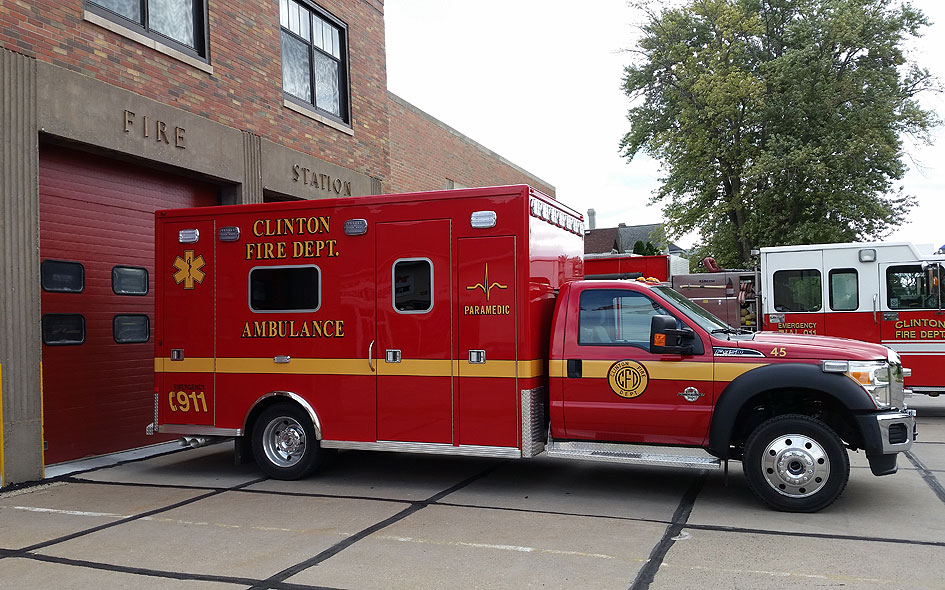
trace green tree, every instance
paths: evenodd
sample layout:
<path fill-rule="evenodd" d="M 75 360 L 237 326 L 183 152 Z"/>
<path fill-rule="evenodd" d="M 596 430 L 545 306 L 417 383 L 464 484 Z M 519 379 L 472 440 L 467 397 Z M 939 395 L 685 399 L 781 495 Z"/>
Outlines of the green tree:
<path fill-rule="evenodd" d="M 621 142 L 621 153 L 630 160 L 642 151 L 661 161 L 664 175 L 652 200 L 662 204 L 668 233 L 673 236 L 698 229 L 705 248 L 724 266 L 746 266 L 753 248 L 772 245 L 850 241 L 881 237 L 904 219 L 915 200 L 894 184 L 906 173 L 902 138 L 906 133 L 925 143 L 938 117 L 917 105 L 916 94 L 933 86 L 929 71 L 906 60 L 902 43 L 929 23 L 923 14 L 907 4 L 893 6 L 890 0 L 691 0 L 682 7 L 649 10 L 632 64 L 625 69 L 624 90 L 631 100 L 630 129 Z"/>

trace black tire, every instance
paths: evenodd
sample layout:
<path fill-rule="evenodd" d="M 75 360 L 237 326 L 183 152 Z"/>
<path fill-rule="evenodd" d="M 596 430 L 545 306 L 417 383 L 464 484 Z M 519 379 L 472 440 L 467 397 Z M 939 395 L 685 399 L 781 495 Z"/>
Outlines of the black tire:
<path fill-rule="evenodd" d="M 309 475 L 318 467 L 321 457 L 321 451 L 310 416 L 301 408 L 294 404 L 280 403 L 264 410 L 255 421 L 252 433 L 252 446 L 254 458 L 259 468 L 269 477 L 282 480 L 294 480 L 303 478 Z"/>
<path fill-rule="evenodd" d="M 847 452 L 839 436 L 827 424 L 806 415 L 789 414 L 772 418 L 759 425 L 747 439 L 743 460 L 743 470 L 753 492 L 767 504 L 777 510 L 788 512 L 816 512 L 828 506 L 838 498 L 847 485 L 850 468 Z"/>

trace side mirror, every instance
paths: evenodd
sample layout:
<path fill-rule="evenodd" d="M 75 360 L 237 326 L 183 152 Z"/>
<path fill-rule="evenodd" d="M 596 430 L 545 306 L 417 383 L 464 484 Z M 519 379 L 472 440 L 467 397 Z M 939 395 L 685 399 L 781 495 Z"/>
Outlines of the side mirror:
<path fill-rule="evenodd" d="M 651 319 L 650 342 L 650 352 L 654 354 L 673 354 L 688 355 L 693 354 L 694 348 L 692 342 L 696 334 L 691 329 L 676 329 L 676 320 L 673 316 L 661 315 L 654 315 Z"/>

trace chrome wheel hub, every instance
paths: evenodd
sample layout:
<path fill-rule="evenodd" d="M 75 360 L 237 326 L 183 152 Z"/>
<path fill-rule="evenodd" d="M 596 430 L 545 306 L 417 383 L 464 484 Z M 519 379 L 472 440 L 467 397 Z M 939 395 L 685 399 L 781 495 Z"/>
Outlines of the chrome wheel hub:
<path fill-rule="evenodd" d="M 792 498 L 801 498 L 813 495 L 825 485 L 829 477 L 830 463 L 826 451 L 817 441 L 806 436 L 797 434 L 781 435 L 767 445 L 762 456 L 761 465 L 766 480 L 771 487 L 779 493 Z"/>
<path fill-rule="evenodd" d="M 279 467 L 291 467 L 298 463 L 305 451 L 306 439 L 305 431 L 300 423 L 291 417 L 281 417 L 273 420 L 266 425 L 263 435 L 263 448 L 268 460 Z"/>

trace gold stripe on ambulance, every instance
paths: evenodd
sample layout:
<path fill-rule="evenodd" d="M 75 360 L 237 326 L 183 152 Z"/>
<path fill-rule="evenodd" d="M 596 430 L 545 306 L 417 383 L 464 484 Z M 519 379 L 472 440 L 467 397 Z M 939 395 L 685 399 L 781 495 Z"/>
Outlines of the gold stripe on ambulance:
<path fill-rule="evenodd" d="M 287 363 L 276 363 L 272 357 L 262 358 L 216 358 L 216 373 L 253 374 L 373 375 L 390 376 L 443 376 L 521 378 L 533 378 L 545 375 L 545 361 L 540 359 L 528 361 L 492 360 L 482 364 L 472 364 L 465 360 L 405 359 L 398 363 L 387 363 L 382 359 L 374 359 L 374 373 L 370 368 L 366 359 L 327 359 L 293 358 Z M 168 358 L 155 358 L 155 373 L 208 373 L 214 371 L 214 360 L 210 358 L 193 358 L 182 361 L 172 361 Z"/>
<path fill-rule="evenodd" d="M 373 374 L 366 359 L 332 359 L 292 358 L 286 363 L 276 363 L 272 357 L 265 358 L 217 358 L 216 363 L 218 373 L 297 374 L 346 375 L 369 375 Z M 374 368 L 378 368 L 377 360 Z"/>
<path fill-rule="evenodd" d="M 160 358 L 155 358 L 155 364 L 154 369 L 156 373 L 207 373 L 214 371 L 213 358 L 188 358 L 178 361 L 173 361 L 169 358 Z"/>
<path fill-rule="evenodd" d="M 544 361 L 539 359 L 531 361 L 491 360 L 481 364 L 475 364 L 464 361 L 459 361 L 458 375 L 462 377 L 476 377 L 533 378 L 545 375 Z"/>
<path fill-rule="evenodd" d="M 647 371 L 650 379 L 693 381 L 730 381 L 744 373 L 767 364 L 768 363 L 724 363 L 680 361 L 640 361 Z M 582 376 L 586 378 L 598 378 L 607 379 L 610 368 L 618 360 L 582 360 Z M 549 376 L 554 377 L 567 377 L 566 360 L 551 360 L 549 364 Z"/>

